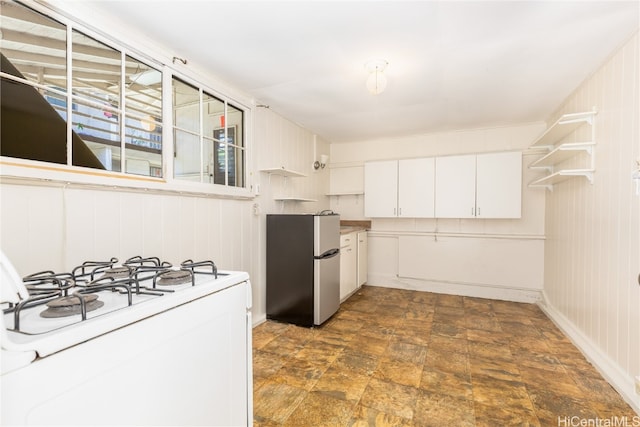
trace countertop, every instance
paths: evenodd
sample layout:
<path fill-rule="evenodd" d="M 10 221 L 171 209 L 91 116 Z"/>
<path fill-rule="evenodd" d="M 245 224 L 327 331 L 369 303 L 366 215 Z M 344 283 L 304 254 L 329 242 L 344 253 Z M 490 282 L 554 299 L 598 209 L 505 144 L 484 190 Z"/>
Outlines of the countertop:
<path fill-rule="evenodd" d="M 347 234 L 354 232 L 365 231 L 371 228 L 371 221 L 351 220 L 340 220 L 340 235 Z"/>

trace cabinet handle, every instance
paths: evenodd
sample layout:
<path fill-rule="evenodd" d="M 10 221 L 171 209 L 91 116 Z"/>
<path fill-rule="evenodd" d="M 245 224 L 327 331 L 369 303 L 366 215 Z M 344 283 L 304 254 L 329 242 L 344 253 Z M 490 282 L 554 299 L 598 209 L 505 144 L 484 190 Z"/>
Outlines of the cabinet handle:
<path fill-rule="evenodd" d="M 396 208 L 394 208 L 393 211 L 394 216 L 398 215 L 397 214 Z"/>
<path fill-rule="evenodd" d="M 475 216 L 474 209 L 472 206 L 471 211 L 471 216 Z"/>
<path fill-rule="evenodd" d="M 401 208 L 398 208 L 398 215 L 401 216 L 402 215 L 402 211 Z"/>
<path fill-rule="evenodd" d="M 480 212 L 480 207 L 478 207 L 477 210 L 477 216 L 481 216 L 481 212 L 480 214 L 481 210 Z"/>

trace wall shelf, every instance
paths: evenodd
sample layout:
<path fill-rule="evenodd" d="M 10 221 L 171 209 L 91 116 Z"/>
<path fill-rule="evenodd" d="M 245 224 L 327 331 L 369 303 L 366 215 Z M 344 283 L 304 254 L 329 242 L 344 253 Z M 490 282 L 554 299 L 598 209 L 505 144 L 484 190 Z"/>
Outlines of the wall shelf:
<path fill-rule="evenodd" d="M 594 153 L 595 142 L 594 119 L 596 112 L 595 111 L 566 114 L 562 116 L 552 125 L 532 144 L 531 148 L 542 149 L 546 151 L 541 157 L 529 164 L 529 169 L 540 169 L 546 171 L 546 175 L 533 181 L 527 185 L 532 188 L 545 188 L 553 191 L 553 185 L 574 177 L 585 177 L 593 185 L 595 168 Z M 591 126 L 591 137 L 589 141 L 565 143 L 561 142 L 585 123 Z M 572 167 L 568 169 L 557 168 L 565 161 L 581 153 L 588 154 L 588 164 L 581 168 Z"/>
<path fill-rule="evenodd" d="M 326 196 L 345 196 L 360 195 L 364 195 L 364 192 L 362 191 L 356 191 L 350 192 L 346 191 L 348 192 L 341 192 L 327 193 Z"/>
<path fill-rule="evenodd" d="M 271 168 L 261 169 L 261 172 L 269 173 L 269 180 L 271 183 L 271 176 L 275 175 L 280 176 L 284 178 L 283 187 L 279 190 L 284 193 L 289 193 L 286 190 L 288 178 L 303 178 L 308 176 L 303 173 L 287 169 L 283 167 L 275 168 Z M 318 200 L 295 196 L 275 196 L 274 200 L 283 202 L 287 201 L 298 202 L 315 202 Z"/>
<path fill-rule="evenodd" d="M 263 172 L 267 173 L 271 175 L 276 175 L 286 177 L 304 177 L 308 176 L 304 174 L 303 173 L 287 169 L 283 168 L 285 167 L 282 167 L 278 168 L 271 168 L 261 169 L 261 172 Z"/>
<path fill-rule="evenodd" d="M 533 181 L 529 185 L 529 187 L 539 187 L 548 189 L 553 191 L 553 184 L 561 182 L 574 177 L 584 177 L 588 179 L 590 183 L 593 183 L 593 176 L 595 171 L 592 169 L 573 169 L 569 170 L 561 170 Z"/>
<path fill-rule="evenodd" d="M 318 202 L 316 201 L 318 200 L 299 197 L 275 197 L 274 200 L 279 201 L 285 201 L 304 202 Z"/>
<path fill-rule="evenodd" d="M 582 143 L 570 143 L 562 144 L 529 165 L 529 168 L 534 169 L 550 169 L 556 164 L 558 164 L 576 155 L 576 152 L 583 151 L 592 154 L 592 150 L 595 145 L 595 142 L 586 142 Z"/>
<path fill-rule="evenodd" d="M 567 136 L 585 123 L 593 124 L 593 119 L 596 113 L 595 111 L 566 114 L 562 116 L 552 125 L 533 143 L 531 147 L 552 147 Z"/>

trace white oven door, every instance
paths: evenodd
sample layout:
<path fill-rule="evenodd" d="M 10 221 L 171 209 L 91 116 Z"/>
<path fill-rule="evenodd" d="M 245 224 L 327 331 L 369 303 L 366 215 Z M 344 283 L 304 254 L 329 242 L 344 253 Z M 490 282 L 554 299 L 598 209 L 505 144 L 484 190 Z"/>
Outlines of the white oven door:
<path fill-rule="evenodd" d="M 248 368 L 251 340 L 247 338 L 247 302 L 248 282 L 237 285 L 166 311 L 70 348 L 37 360 L 26 367 L 0 376 L 2 398 L 1 425 L 212 425 L 245 426 L 250 424 L 250 396 L 251 373 Z"/>

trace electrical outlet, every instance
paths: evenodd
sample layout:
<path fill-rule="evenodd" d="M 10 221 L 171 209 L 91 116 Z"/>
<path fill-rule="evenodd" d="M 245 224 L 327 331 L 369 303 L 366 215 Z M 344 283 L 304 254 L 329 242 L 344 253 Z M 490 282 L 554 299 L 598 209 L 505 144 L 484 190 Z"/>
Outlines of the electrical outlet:
<path fill-rule="evenodd" d="M 640 375 L 639 375 L 635 377 L 635 390 L 636 394 L 640 395 Z"/>

